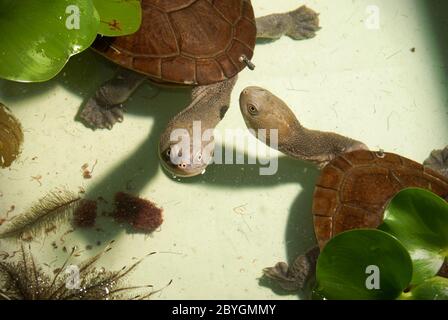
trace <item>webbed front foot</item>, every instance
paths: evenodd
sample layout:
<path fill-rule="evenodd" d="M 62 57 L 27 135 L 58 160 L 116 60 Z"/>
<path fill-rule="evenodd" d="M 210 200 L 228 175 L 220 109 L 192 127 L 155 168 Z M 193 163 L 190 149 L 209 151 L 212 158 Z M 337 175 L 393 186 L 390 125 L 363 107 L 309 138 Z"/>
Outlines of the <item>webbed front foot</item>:
<path fill-rule="evenodd" d="M 286 33 L 286 35 L 296 40 L 300 40 L 312 38 L 316 36 L 316 32 L 320 29 L 319 22 L 319 14 L 305 6 L 301 6 L 301 7 L 293 11 L 289 12 L 291 19 L 289 29 Z"/>
<path fill-rule="evenodd" d="M 279 262 L 273 267 L 263 269 L 264 276 L 276 281 L 284 290 L 293 291 L 303 290 L 314 275 L 318 256 L 320 252 L 319 247 L 314 247 L 306 253 L 298 257 L 294 262 L 292 266 L 288 266 L 285 262 Z"/>
<path fill-rule="evenodd" d="M 423 164 L 428 167 L 438 172 L 448 178 L 448 146 L 447 146 L 442 150 L 436 150 L 432 151 L 428 159 L 425 160 Z"/>
<path fill-rule="evenodd" d="M 97 101 L 95 97 L 92 97 L 87 103 L 81 113 L 81 117 L 89 127 L 96 129 L 111 129 L 118 122 L 122 122 L 124 114 L 122 105 L 119 105 L 111 107 L 105 107 L 100 105 Z"/>
<path fill-rule="evenodd" d="M 304 287 L 304 282 L 299 280 L 289 271 L 289 267 L 287 263 L 283 262 L 279 262 L 273 267 L 264 268 L 263 273 L 266 277 L 275 281 L 284 289 L 288 291 L 297 291 Z"/>
<path fill-rule="evenodd" d="M 293 11 L 281 14 L 274 14 L 259 18 L 256 20 L 257 28 L 257 37 L 264 39 L 278 39 L 284 35 L 286 35 L 296 40 L 300 40 L 312 38 L 316 35 L 316 32 L 320 29 L 319 22 L 319 14 L 305 6 L 301 6 L 301 7 Z"/>
<path fill-rule="evenodd" d="M 122 104 L 126 102 L 132 94 L 143 82 L 147 77 L 127 69 L 120 69 L 114 77 L 103 84 L 98 88 L 94 96 L 89 99 L 80 115 L 81 119 L 90 127 L 94 129 L 111 129 L 118 122 L 122 122 L 124 114 Z"/>

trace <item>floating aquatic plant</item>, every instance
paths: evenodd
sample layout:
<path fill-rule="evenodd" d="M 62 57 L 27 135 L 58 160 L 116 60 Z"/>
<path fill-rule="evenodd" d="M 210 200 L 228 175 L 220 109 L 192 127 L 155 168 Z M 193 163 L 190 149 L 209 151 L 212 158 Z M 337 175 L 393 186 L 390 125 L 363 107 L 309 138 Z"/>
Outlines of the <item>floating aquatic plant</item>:
<path fill-rule="evenodd" d="M 9 222 L 5 229 L 0 232 L 0 239 L 8 238 L 25 239 L 31 239 L 44 233 L 46 229 L 58 224 L 66 219 L 75 212 L 84 201 L 77 195 L 71 192 L 64 190 L 60 190 L 51 192 L 39 200 L 26 212 Z"/>
<path fill-rule="evenodd" d="M 20 153 L 23 140 L 23 134 L 20 122 L 18 121 L 7 107 L 0 102 L 0 167 L 9 167 L 12 163 L 18 156 Z"/>
<path fill-rule="evenodd" d="M 418 284 L 425 280 L 434 276 L 441 268 L 446 258 L 448 258 L 448 203 L 444 200 L 433 193 L 424 189 L 410 188 L 400 192 L 392 199 L 385 212 L 384 222 L 379 228 L 396 237 L 406 248 L 409 252 L 412 258 L 414 267 L 412 284 Z"/>
<path fill-rule="evenodd" d="M 71 56 L 79 53 L 90 47 L 98 33 L 109 36 L 116 36 L 129 34 L 138 30 L 141 22 L 141 9 L 139 0 L 38 0 L 0 0 L 0 28 L 1 32 L 0 43 L 0 78 L 16 81 L 27 82 L 40 82 L 49 80 L 60 72 Z"/>
<path fill-rule="evenodd" d="M 442 266 L 448 255 L 448 203 L 433 193 L 423 189 L 409 188 L 401 191 L 393 198 L 387 208 L 384 221 L 379 230 L 354 230 L 342 233 L 330 240 L 323 250 L 318 260 L 316 273 L 317 283 L 314 297 L 332 299 L 448 299 L 448 279 L 441 277 L 446 271 Z"/>
<path fill-rule="evenodd" d="M 327 299 L 396 299 L 408 287 L 412 277 L 412 261 L 409 254 L 403 245 L 391 235 L 378 230 L 353 230 L 337 235 L 327 243 L 319 257 L 316 272 L 317 285 L 316 292 Z M 371 272 L 377 272 L 378 279 L 369 280 Z M 375 280 L 379 283 L 374 284 Z"/>
<path fill-rule="evenodd" d="M 107 36 L 120 36 L 132 34 L 138 30 L 141 24 L 142 18 L 142 10 L 140 0 L 92 0 L 100 16 L 100 24 L 98 33 Z"/>
<path fill-rule="evenodd" d="M 0 39 L 0 55 L 2 63 L 0 65 L 0 77 L 10 80 L 28 82 L 39 82 L 48 80 L 59 73 L 70 57 L 90 47 L 96 36 L 99 26 L 99 16 L 92 2 L 84 0 L 42 0 L 38 1 L 32 0 L 0 0 L 0 28 L 2 35 Z"/>
<path fill-rule="evenodd" d="M 400 298 L 403 300 L 448 300 L 448 279 L 441 277 L 434 277 L 427 280 L 415 287 L 409 292 L 404 294 Z"/>
<path fill-rule="evenodd" d="M 75 251 L 74 247 L 70 254 L 61 267 L 54 270 L 54 274 L 50 275 L 43 271 L 42 267 L 37 264 L 31 252 L 31 248 L 25 249 L 23 244 L 20 251 L 21 256 L 17 262 L 0 262 L 0 299 L 13 300 L 99 300 L 122 299 L 146 299 L 157 292 L 152 290 L 153 285 L 133 286 L 126 285 L 126 277 L 143 261 L 144 257 L 128 267 L 124 267 L 117 271 L 108 271 L 95 266 L 97 261 L 107 252 L 111 251 L 111 245 L 107 246 L 102 252 L 76 266 L 70 265 L 70 261 Z"/>

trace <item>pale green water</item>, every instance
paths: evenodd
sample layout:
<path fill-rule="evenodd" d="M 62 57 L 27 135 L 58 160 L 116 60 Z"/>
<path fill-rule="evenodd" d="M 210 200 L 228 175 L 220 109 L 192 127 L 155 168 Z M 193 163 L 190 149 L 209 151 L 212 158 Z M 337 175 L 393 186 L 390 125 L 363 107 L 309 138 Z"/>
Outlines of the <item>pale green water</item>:
<path fill-rule="evenodd" d="M 61 187 L 76 191 L 82 186 L 90 198 L 101 196 L 110 201 L 115 192 L 131 187 L 131 192 L 153 200 L 164 208 L 165 221 L 160 231 L 146 238 L 142 235 L 131 235 L 103 217 L 99 221 L 106 233 L 79 232 L 66 236 L 66 244 L 82 247 L 100 240 L 104 243 L 116 238 L 114 249 L 100 261 L 112 269 L 117 269 L 152 251 L 163 252 L 146 260 L 130 278 L 131 284 L 150 283 L 159 289 L 173 278 L 172 285 L 153 298 L 160 299 L 239 299 L 297 299 L 298 295 L 286 295 L 259 281 L 262 269 L 281 260 L 289 261 L 314 243 L 311 216 L 312 191 L 319 171 L 311 166 L 285 158 L 279 158 L 279 172 L 273 176 L 259 176 L 258 165 L 212 165 L 203 176 L 179 182 L 166 175 L 161 169 L 157 156 L 158 138 L 169 118 L 188 103 L 188 90 L 166 90 L 159 92 L 148 85 L 143 86 L 126 105 L 128 112 L 124 123 L 109 131 L 93 132 L 74 119 L 82 102 L 92 94 L 97 86 L 113 74 L 115 67 L 89 51 L 74 58 L 57 78 L 44 84 L 22 84 L 0 81 L 0 100 L 8 106 L 21 121 L 25 131 L 25 141 L 21 157 L 10 169 L 0 170 L 0 216 L 15 204 L 14 215 L 22 212 L 48 191 Z M 273 43 L 257 45 L 255 58 L 256 70 L 242 72 L 234 92 L 232 107 L 217 129 L 246 129 L 238 108 L 238 95 L 245 86 L 254 85 L 265 87 L 287 101 L 306 127 L 335 131 L 363 141 L 372 148 L 394 152 L 422 162 L 433 148 L 443 148 L 448 143 L 447 44 L 448 17 L 443 15 L 443 1 L 407 0 L 358 1 L 338 0 L 303 1 L 285 0 L 278 1 L 255 0 L 254 5 L 258 16 L 292 9 L 303 3 L 320 12 L 322 29 L 314 40 L 298 42 L 285 38 Z M 61 248 L 53 250 L 51 245 L 69 226 L 59 227 L 58 234 L 32 244 L 39 261 L 48 263 L 65 258 Z M 376 4 L 380 10 L 380 30 L 366 28 L 367 5 Z M 91 165 L 98 159 L 91 181 L 83 179 L 81 167 L 85 162 Z M 101 248 L 83 253 L 83 259 Z M 40 185 L 33 177 L 42 176 Z M 9 245 L 1 242 L 2 250 Z"/>

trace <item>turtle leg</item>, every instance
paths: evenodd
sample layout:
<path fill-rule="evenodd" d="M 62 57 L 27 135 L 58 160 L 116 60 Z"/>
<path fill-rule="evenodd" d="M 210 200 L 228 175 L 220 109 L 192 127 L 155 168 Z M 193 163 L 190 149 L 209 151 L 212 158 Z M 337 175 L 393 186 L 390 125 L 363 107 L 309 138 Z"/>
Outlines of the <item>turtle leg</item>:
<path fill-rule="evenodd" d="M 297 9 L 283 14 L 274 14 L 259 18 L 256 19 L 257 31 L 257 38 L 274 39 L 278 39 L 284 35 L 286 35 L 296 40 L 300 40 L 312 38 L 316 35 L 316 31 L 320 30 L 319 23 L 319 15 L 314 11 L 305 6 L 302 6 Z"/>
<path fill-rule="evenodd" d="M 428 159 L 425 160 L 423 164 L 428 167 L 442 174 L 443 175 L 448 178 L 448 146 L 447 146 L 442 150 L 436 150 L 432 151 Z"/>
<path fill-rule="evenodd" d="M 276 281 L 282 288 L 288 291 L 296 291 L 304 289 L 307 283 L 311 280 L 315 273 L 317 263 L 317 259 L 320 253 L 320 248 L 316 246 L 297 258 L 291 266 L 289 266 L 284 262 L 279 262 L 273 267 L 265 268 L 263 272 L 265 276 Z"/>
<path fill-rule="evenodd" d="M 142 83 L 146 78 L 145 76 L 126 69 L 120 69 L 114 78 L 110 79 L 99 87 L 94 96 L 89 99 L 83 109 L 80 115 L 87 125 L 95 129 L 102 129 L 106 128 L 111 129 L 115 123 L 123 121 L 123 108 L 122 104 L 127 101 L 134 92 Z"/>

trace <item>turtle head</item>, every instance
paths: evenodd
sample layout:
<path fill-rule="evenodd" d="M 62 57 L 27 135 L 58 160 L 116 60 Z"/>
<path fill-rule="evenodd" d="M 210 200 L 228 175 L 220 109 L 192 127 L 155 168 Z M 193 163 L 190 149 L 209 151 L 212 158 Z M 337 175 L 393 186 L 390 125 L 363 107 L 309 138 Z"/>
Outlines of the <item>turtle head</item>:
<path fill-rule="evenodd" d="M 161 140 L 159 146 L 159 156 L 164 169 L 174 176 L 187 178 L 188 177 L 193 177 L 204 173 L 206 168 L 209 164 L 214 154 L 214 140 L 207 142 L 191 139 L 191 135 L 185 130 L 185 131 L 176 136 L 176 141 L 167 141 Z"/>
<path fill-rule="evenodd" d="M 248 128 L 254 130 L 258 130 L 257 135 L 264 142 L 270 146 L 273 145 L 270 136 L 274 133 L 273 129 L 277 131 L 277 149 L 286 154 L 294 158 L 307 161 L 311 161 L 321 167 L 325 166 L 331 160 L 343 153 L 359 150 L 365 150 L 369 148 L 363 143 L 341 135 L 331 132 L 326 132 L 308 129 L 302 126 L 292 111 L 285 102 L 267 90 L 259 87 L 248 87 L 241 92 L 240 99 L 240 107 L 242 115 Z M 265 129 L 265 132 L 260 132 L 260 129 Z"/>
<path fill-rule="evenodd" d="M 278 130 L 278 135 L 279 139 L 285 138 L 286 139 L 292 135 L 294 131 L 300 128 L 299 122 L 294 114 L 288 106 L 279 98 L 267 90 L 260 87 L 248 87 L 243 90 L 240 96 L 240 109 L 246 124 L 249 129 L 257 130 L 264 129 L 268 131 L 273 130 Z"/>

